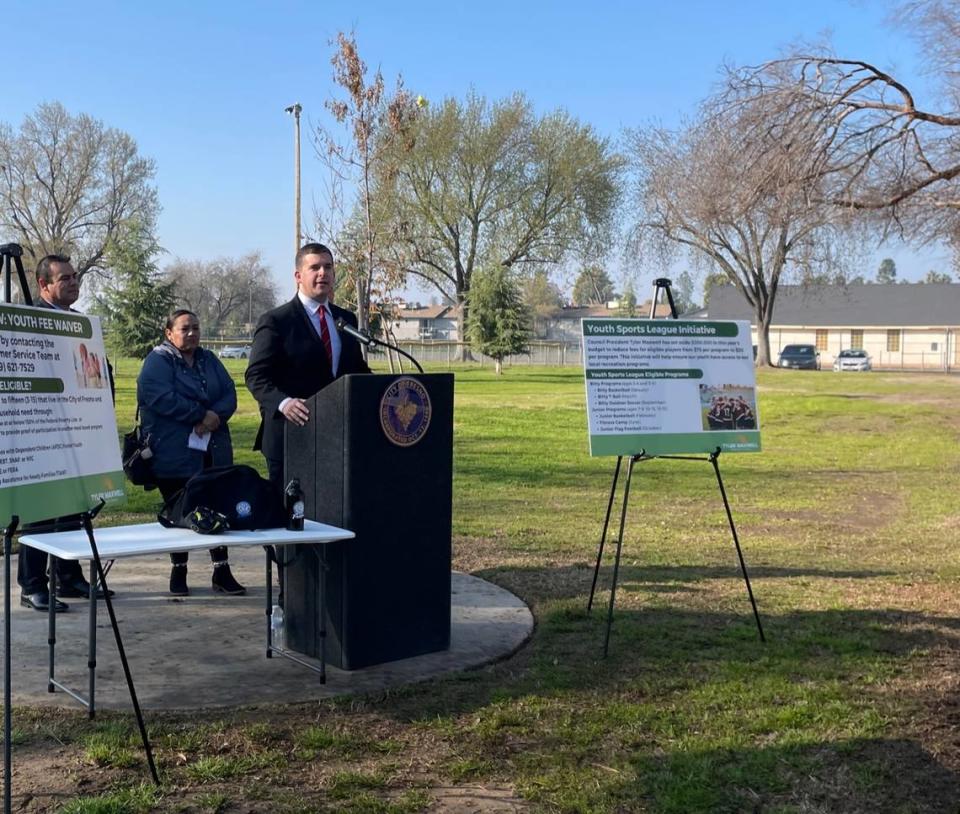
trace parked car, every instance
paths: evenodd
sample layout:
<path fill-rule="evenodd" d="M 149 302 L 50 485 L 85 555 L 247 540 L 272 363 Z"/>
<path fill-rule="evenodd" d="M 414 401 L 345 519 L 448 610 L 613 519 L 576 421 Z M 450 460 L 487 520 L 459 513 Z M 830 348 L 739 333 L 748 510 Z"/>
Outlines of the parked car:
<path fill-rule="evenodd" d="M 868 371 L 872 370 L 872 360 L 869 354 L 865 350 L 859 349 L 844 349 L 838 354 L 833 363 L 833 371 Z"/>
<path fill-rule="evenodd" d="M 246 346 L 226 346 L 220 349 L 218 356 L 223 359 L 248 359 L 251 347 L 248 345 Z"/>
<path fill-rule="evenodd" d="M 814 344 L 792 344 L 786 346 L 781 350 L 778 363 L 779 367 L 786 368 L 819 370 L 821 366 L 820 355 Z"/>

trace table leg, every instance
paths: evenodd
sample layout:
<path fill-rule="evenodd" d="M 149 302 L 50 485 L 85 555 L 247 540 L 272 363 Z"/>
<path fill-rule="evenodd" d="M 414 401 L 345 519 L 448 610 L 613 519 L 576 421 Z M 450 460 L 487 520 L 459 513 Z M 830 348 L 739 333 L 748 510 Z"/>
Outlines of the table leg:
<path fill-rule="evenodd" d="M 266 615 L 266 633 L 267 639 L 266 658 L 272 658 L 272 563 L 269 549 L 265 548 L 266 570 L 266 607 L 265 611 Z"/>
<path fill-rule="evenodd" d="M 320 684 L 326 684 L 326 639 L 327 635 L 326 622 L 325 594 L 326 590 L 326 574 L 327 570 L 326 555 L 326 545 L 319 545 L 319 564 L 320 572 L 319 587 L 320 643 Z"/>
<path fill-rule="evenodd" d="M 94 562 L 90 560 L 90 575 L 89 579 L 90 589 L 88 604 L 88 660 L 89 682 L 89 694 L 88 717 L 92 720 L 95 716 L 95 682 L 97 635 L 96 629 L 97 615 L 97 605 L 98 577 Z"/>
<path fill-rule="evenodd" d="M 50 554 L 48 560 L 49 577 L 48 582 L 48 668 L 48 693 L 55 693 L 55 646 L 56 640 L 55 609 L 57 586 L 57 558 Z"/>

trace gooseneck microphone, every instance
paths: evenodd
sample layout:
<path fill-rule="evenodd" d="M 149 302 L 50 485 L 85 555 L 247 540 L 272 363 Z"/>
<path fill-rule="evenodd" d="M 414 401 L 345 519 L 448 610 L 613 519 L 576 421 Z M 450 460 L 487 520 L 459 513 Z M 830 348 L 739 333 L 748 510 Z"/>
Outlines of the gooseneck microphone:
<path fill-rule="evenodd" d="M 423 370 L 421 366 L 413 356 L 395 345 L 384 342 L 372 336 L 365 331 L 354 327 L 343 318 L 339 316 L 334 323 L 338 331 L 349 335 L 365 346 L 378 345 L 392 350 L 410 360 L 417 369 L 419 373 L 423 374 Z"/>
<path fill-rule="evenodd" d="M 347 333 L 362 344 L 368 346 L 374 342 L 373 338 L 363 330 L 354 327 L 343 318 L 339 316 L 335 323 L 336 327 L 339 332 Z"/>

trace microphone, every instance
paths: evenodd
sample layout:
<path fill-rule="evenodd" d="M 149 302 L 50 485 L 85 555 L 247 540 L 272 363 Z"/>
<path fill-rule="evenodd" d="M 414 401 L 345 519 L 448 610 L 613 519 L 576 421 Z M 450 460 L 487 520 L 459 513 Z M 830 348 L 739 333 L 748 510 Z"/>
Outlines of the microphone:
<path fill-rule="evenodd" d="M 338 331 L 347 333 L 362 344 L 368 346 L 374 341 L 372 337 L 362 330 L 355 328 L 340 316 L 336 321 L 335 324 Z"/>
<path fill-rule="evenodd" d="M 334 323 L 338 331 L 346 333 L 365 346 L 376 345 L 392 350 L 401 355 L 409 359 L 422 375 L 424 371 L 415 358 L 395 345 L 384 342 L 370 335 L 366 332 L 360 329 L 354 327 L 339 316 Z"/>

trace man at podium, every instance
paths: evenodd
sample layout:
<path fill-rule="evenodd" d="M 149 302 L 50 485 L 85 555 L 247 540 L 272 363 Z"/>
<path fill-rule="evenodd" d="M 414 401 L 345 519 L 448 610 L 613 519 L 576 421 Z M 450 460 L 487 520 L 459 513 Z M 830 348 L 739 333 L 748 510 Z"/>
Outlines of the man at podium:
<path fill-rule="evenodd" d="M 307 243 L 298 250 L 295 260 L 296 295 L 288 302 L 264 314 L 259 321 L 255 331 L 244 382 L 260 406 L 261 422 L 254 445 L 265 457 L 271 482 L 279 489 L 283 489 L 284 451 L 284 424 L 288 421 L 298 426 L 306 425 L 310 411 L 304 401 L 339 377 L 348 374 L 371 372 L 363 357 L 359 343 L 351 335 L 337 331 L 337 321 L 341 319 L 357 328 L 357 317 L 351 312 L 331 303 L 335 282 L 335 268 L 331 250 L 321 243 Z"/>

